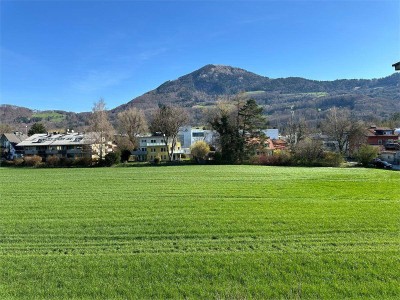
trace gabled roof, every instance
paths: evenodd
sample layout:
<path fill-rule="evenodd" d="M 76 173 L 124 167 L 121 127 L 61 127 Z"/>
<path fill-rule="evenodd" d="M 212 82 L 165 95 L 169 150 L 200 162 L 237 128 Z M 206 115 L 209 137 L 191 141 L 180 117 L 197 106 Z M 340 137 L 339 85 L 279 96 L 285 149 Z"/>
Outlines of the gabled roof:
<path fill-rule="evenodd" d="M 394 130 L 388 127 L 371 127 L 367 129 L 366 130 L 366 135 L 369 136 L 392 136 L 397 135 L 394 132 Z M 383 131 L 390 131 L 393 133 L 391 134 L 384 134 L 382 135 L 378 133 Z"/>
<path fill-rule="evenodd" d="M 391 66 L 395 67 L 396 72 L 398 70 L 400 70 L 400 62 L 396 62 L 398 63 L 395 63 Z"/>
<path fill-rule="evenodd" d="M 28 138 L 28 136 L 22 133 L 4 133 L 5 138 L 11 143 L 13 143 L 17 144 Z"/>

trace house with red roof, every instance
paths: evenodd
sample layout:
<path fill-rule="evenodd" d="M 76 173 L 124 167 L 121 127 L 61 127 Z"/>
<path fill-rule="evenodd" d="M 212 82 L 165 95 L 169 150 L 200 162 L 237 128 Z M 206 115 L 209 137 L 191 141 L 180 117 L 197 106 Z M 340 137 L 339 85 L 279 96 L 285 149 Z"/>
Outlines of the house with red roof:
<path fill-rule="evenodd" d="M 389 128 L 387 127 L 383 127 L 371 126 L 371 127 L 367 129 L 366 134 L 367 144 L 375 146 L 385 146 L 386 144 L 393 143 L 399 140 L 399 135 L 396 134 L 394 129 Z"/>

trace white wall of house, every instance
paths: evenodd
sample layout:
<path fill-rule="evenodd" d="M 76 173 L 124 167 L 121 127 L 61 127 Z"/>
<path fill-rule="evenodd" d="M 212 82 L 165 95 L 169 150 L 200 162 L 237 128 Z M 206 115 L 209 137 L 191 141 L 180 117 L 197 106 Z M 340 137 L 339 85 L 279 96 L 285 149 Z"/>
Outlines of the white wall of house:
<path fill-rule="evenodd" d="M 379 154 L 379 158 L 390 163 L 395 164 L 400 164 L 400 151 L 383 151 Z"/>
<path fill-rule="evenodd" d="M 215 140 L 217 135 L 215 131 L 211 130 L 208 130 L 201 127 L 197 127 L 185 126 L 179 130 L 178 136 L 185 154 L 190 154 L 190 148 L 195 142 L 200 141 L 204 141 L 210 145 L 215 145 Z"/>

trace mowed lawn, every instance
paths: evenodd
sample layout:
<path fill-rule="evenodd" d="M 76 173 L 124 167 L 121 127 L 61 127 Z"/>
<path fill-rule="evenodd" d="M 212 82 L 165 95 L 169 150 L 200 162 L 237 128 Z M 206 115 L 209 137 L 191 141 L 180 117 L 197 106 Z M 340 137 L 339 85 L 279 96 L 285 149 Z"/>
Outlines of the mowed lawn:
<path fill-rule="evenodd" d="M 167 298 L 214 299 L 329 299 L 354 298 L 400 299 L 400 172 L 370 169 L 310 168 L 296 168 L 249 166 L 172 166 L 167 167 L 98 168 L 82 169 L 46 169 L 0 168 L 0 299 L 163 299 Z"/>

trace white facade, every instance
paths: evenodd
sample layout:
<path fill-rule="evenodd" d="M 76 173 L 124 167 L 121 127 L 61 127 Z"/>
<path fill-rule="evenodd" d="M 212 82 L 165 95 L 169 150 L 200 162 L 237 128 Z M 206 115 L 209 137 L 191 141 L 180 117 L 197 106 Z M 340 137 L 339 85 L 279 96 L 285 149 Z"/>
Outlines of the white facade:
<path fill-rule="evenodd" d="M 178 135 L 183 150 L 185 154 L 190 154 L 190 148 L 195 142 L 200 141 L 204 141 L 210 145 L 214 145 L 215 144 L 215 140 L 217 135 L 215 131 L 211 130 L 204 129 L 203 127 L 197 127 L 185 126 L 181 128 L 180 129 Z"/>

